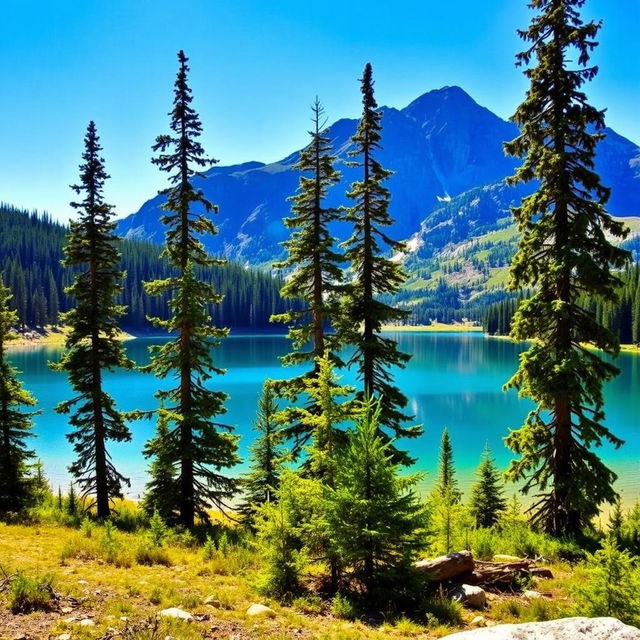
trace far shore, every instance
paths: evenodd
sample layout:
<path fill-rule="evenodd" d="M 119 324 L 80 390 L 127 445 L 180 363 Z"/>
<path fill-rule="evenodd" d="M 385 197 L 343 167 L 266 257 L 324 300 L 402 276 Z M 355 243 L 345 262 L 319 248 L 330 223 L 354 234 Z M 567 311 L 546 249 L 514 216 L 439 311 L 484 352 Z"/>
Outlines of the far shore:
<path fill-rule="evenodd" d="M 43 330 L 31 330 L 18 333 L 18 337 L 5 343 L 5 347 L 10 351 L 46 347 L 64 347 L 66 338 L 69 330 L 65 327 L 47 327 Z M 120 331 L 116 339 L 123 341 L 133 339 L 136 337 L 124 331 Z"/>
<path fill-rule="evenodd" d="M 444 333 L 453 332 L 483 332 L 482 326 L 469 323 L 458 323 L 448 324 L 435 322 L 428 325 L 382 325 L 382 331 L 391 332 L 440 332 Z"/>
<path fill-rule="evenodd" d="M 69 330 L 65 327 L 48 327 L 43 331 L 29 331 L 19 334 L 18 338 L 4 344 L 9 351 L 27 349 L 34 349 L 46 347 L 64 347 L 66 336 Z M 429 325 L 382 325 L 382 331 L 387 332 L 414 333 L 483 333 L 483 327 L 469 323 L 458 323 L 448 324 L 436 322 Z M 621 344 L 620 349 L 621 353 L 640 355 L 640 345 L 634 344 Z M 137 336 L 122 330 L 118 335 L 118 339 L 124 341 L 133 340 L 139 337 L 146 337 L 146 335 Z M 519 342 L 507 335 L 493 335 L 484 333 L 488 338 L 515 342 Z"/>

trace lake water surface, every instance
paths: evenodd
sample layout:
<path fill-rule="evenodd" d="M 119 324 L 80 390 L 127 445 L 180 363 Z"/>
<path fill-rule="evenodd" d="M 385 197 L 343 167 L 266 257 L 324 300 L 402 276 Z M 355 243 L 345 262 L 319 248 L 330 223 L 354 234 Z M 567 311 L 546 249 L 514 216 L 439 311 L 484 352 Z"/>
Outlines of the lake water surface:
<path fill-rule="evenodd" d="M 487 338 L 477 333 L 398 333 L 394 335 L 402 350 L 414 356 L 406 369 L 398 371 L 396 377 L 398 385 L 409 399 L 409 409 L 426 429 L 419 439 L 405 441 L 406 448 L 418 459 L 414 470 L 428 472 L 423 488 L 429 486 L 436 468 L 438 445 L 442 429 L 447 426 L 452 436 L 456 463 L 463 490 L 468 488 L 485 442 L 489 443 L 501 467 L 506 466 L 511 455 L 501 441 L 510 428 L 519 427 L 531 406 L 529 402 L 518 398 L 514 391 L 504 392 L 502 386 L 516 368 L 518 355 L 526 346 L 505 340 Z M 227 369 L 226 375 L 214 377 L 209 384 L 230 394 L 224 421 L 235 426 L 241 437 L 241 454 L 245 457 L 254 436 L 252 429 L 257 397 L 264 378 L 288 377 L 294 370 L 280 367 L 278 357 L 288 351 L 289 344 L 285 336 L 267 335 L 233 335 L 215 352 L 216 364 Z M 22 372 L 25 385 L 38 399 L 42 415 L 36 417 L 34 446 L 53 485 L 66 487 L 69 479 L 66 469 L 74 457 L 72 449 L 65 437 L 68 428 L 65 417 L 52 411 L 56 403 L 71 396 L 65 374 L 50 372 L 46 362 L 58 360 L 61 350 L 49 348 L 28 348 L 10 352 L 10 359 Z M 620 476 L 617 487 L 627 504 L 640 497 L 640 355 L 622 354 L 617 362 L 622 374 L 606 386 L 607 425 L 627 443 L 617 451 L 606 445 L 600 455 Z M 161 383 L 167 389 L 168 383 L 138 372 L 120 372 L 106 376 L 107 390 L 116 397 L 121 410 L 152 409 L 158 406 L 153 394 Z M 141 455 L 142 446 L 153 433 L 154 423 L 143 421 L 131 425 L 133 442 L 110 446 L 116 467 L 133 481 L 130 496 L 137 497 L 144 486 L 147 462 Z M 140 338 L 125 343 L 129 354 L 139 365 L 148 362 L 148 346 L 162 341 L 157 338 Z M 353 381 L 352 374 L 346 373 L 344 381 Z"/>

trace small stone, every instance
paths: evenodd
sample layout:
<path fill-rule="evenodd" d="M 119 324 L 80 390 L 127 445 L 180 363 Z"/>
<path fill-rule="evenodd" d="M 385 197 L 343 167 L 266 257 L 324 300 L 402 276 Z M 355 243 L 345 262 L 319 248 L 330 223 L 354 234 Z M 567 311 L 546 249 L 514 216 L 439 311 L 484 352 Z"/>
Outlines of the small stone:
<path fill-rule="evenodd" d="M 253 604 L 246 610 L 246 615 L 252 617 L 264 617 L 273 618 L 276 614 L 274 610 L 267 606 L 262 604 Z"/>
<path fill-rule="evenodd" d="M 72 635 L 68 633 L 64 633 L 57 636 L 57 640 L 71 640 Z"/>
<path fill-rule="evenodd" d="M 128 622 L 129 621 L 129 617 L 127 616 L 121 616 L 120 619 L 120 621 L 124 622 Z"/>
<path fill-rule="evenodd" d="M 68 614 L 73 612 L 73 607 L 69 606 L 63 606 L 65 607 L 61 607 L 60 611 L 64 614 Z"/>
<path fill-rule="evenodd" d="M 486 626 L 486 619 L 482 616 L 477 616 L 472 619 L 471 624 L 473 626 L 482 627 Z"/>
<path fill-rule="evenodd" d="M 91 619 L 89 618 L 85 618 L 79 622 L 79 625 L 83 627 L 90 627 L 95 626 L 95 622 Z"/>
<path fill-rule="evenodd" d="M 159 616 L 167 617 L 184 620 L 192 620 L 193 618 L 192 614 L 176 607 L 172 607 L 159 612 Z"/>
<path fill-rule="evenodd" d="M 530 600 L 542 598 L 542 594 L 539 592 L 534 590 L 525 590 L 523 593 L 523 597 Z"/>

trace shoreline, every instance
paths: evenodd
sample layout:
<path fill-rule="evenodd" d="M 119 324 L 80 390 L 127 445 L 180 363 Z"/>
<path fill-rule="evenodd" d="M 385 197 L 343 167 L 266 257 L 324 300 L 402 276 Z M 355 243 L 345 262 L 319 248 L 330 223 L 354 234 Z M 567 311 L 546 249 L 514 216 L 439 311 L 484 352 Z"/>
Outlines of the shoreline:
<path fill-rule="evenodd" d="M 7 352 L 48 347 L 57 347 L 63 349 L 68 331 L 66 327 L 57 327 L 55 328 L 46 328 L 42 333 L 34 330 L 23 333 L 17 333 L 18 338 L 8 341 L 5 345 Z M 129 341 L 137 337 L 125 331 L 120 331 L 116 339 L 122 341 Z"/>

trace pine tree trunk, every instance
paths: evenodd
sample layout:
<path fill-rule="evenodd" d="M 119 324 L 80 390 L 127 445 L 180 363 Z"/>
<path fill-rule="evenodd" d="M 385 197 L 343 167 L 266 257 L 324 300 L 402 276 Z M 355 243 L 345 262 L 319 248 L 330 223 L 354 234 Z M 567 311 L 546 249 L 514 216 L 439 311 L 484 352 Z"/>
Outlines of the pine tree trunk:
<path fill-rule="evenodd" d="M 371 304 L 373 300 L 373 292 L 372 273 L 373 269 L 371 217 L 369 194 L 369 145 L 367 140 L 364 146 L 364 156 L 363 161 L 364 171 L 363 220 L 363 242 L 364 248 L 363 271 L 363 313 L 364 317 L 363 336 L 363 379 L 364 393 L 367 398 L 374 394 L 374 366 L 372 348 L 374 335 L 373 328 L 373 321 L 371 317 Z"/>
<path fill-rule="evenodd" d="M 320 159 L 319 122 L 316 118 L 315 180 L 314 207 L 314 225 L 315 245 L 313 259 L 314 270 L 313 283 L 313 294 L 314 298 L 313 319 L 314 351 L 316 359 L 321 358 L 324 354 L 323 300 L 323 292 L 322 269 L 320 252 L 321 210 L 321 174 Z M 314 367 L 315 373 L 319 372 L 319 365 L 317 360 Z"/>

